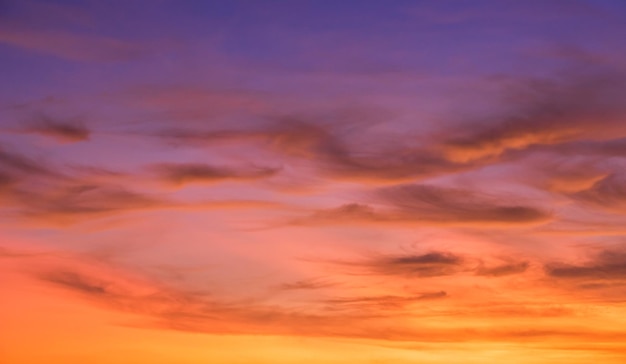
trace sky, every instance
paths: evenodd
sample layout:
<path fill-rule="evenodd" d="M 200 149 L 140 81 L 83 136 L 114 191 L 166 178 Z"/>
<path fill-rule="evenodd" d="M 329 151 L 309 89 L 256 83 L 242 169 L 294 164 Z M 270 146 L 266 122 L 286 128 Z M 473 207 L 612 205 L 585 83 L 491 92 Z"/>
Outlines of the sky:
<path fill-rule="evenodd" d="M 199 1 L 187 0 L 2 0 L 0 12 L 0 362 L 8 364 L 62 363 L 183 364 L 503 363 L 531 364 L 625 363 L 626 352 L 626 3 L 620 0 L 478 0 L 474 1 L 328 0 Z"/>

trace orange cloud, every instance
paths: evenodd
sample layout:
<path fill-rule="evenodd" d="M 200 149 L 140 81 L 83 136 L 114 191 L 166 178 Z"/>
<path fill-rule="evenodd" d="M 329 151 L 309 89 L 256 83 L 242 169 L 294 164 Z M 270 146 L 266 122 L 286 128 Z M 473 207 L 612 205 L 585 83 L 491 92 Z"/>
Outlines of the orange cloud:
<path fill-rule="evenodd" d="M 619 173 L 616 173 L 605 177 L 597 181 L 589 188 L 571 195 L 574 199 L 594 207 L 619 213 L 626 213 L 626 181 L 623 175 Z"/>
<path fill-rule="evenodd" d="M 488 157 L 498 156 L 509 150 L 523 150 L 535 145 L 555 145 L 580 140 L 592 139 L 601 140 L 625 136 L 626 130 L 622 121 L 626 113 L 623 101 L 614 96 L 626 91 L 626 78 L 621 70 L 612 70 L 604 72 L 579 73 L 567 76 L 558 81 L 531 80 L 523 84 L 522 91 L 515 90 L 510 98 L 510 111 L 500 116 L 491 117 L 485 122 L 476 122 L 469 128 L 458 130 L 458 135 L 448 139 L 443 145 L 444 154 L 453 161 L 463 163 Z M 603 128 L 597 128 L 598 123 Z"/>

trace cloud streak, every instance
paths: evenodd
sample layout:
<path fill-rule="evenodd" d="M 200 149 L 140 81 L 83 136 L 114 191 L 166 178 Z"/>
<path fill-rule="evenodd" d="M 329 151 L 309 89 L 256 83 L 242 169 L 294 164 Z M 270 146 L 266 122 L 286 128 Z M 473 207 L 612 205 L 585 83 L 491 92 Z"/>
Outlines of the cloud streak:
<path fill-rule="evenodd" d="M 596 254 L 594 258 L 585 264 L 553 263 L 546 265 L 546 271 L 549 276 L 560 279 L 587 280 L 626 280 L 626 253 L 621 250 L 603 250 Z"/>
<path fill-rule="evenodd" d="M 83 123 L 71 121 L 64 121 L 56 120 L 46 117 L 41 117 L 31 128 L 27 129 L 27 132 L 35 133 L 54 138 L 62 142 L 76 142 L 85 141 L 89 139 L 91 132 Z"/>
<path fill-rule="evenodd" d="M 127 61 L 139 58 L 146 54 L 146 47 L 132 42 L 98 35 L 88 36 L 81 34 L 76 34 L 62 30 L 36 30 L 15 26 L 6 26 L 0 27 L 0 42 L 17 48 L 21 49 L 54 56 L 73 61 L 109 62 L 116 61 Z"/>
<path fill-rule="evenodd" d="M 156 172 L 160 179 L 169 184 L 176 186 L 183 186 L 188 184 L 201 183 L 207 184 L 230 181 L 252 181 L 270 177 L 276 175 L 279 170 L 275 168 L 263 167 L 235 168 L 216 166 L 200 163 L 180 163 L 176 164 L 158 164 L 150 167 L 150 169 Z"/>
<path fill-rule="evenodd" d="M 583 139 L 609 139 L 619 136 L 623 137 L 626 131 L 622 121 L 626 113 L 624 106 L 624 100 L 621 96 L 626 88 L 626 76 L 619 70 L 576 72 L 556 81 L 546 80 L 529 80 L 521 90 L 512 89 L 510 112 L 487 122 L 480 123 L 445 142 L 446 153 L 452 160 L 464 162 L 491 156 L 497 156 L 509 150 L 520 150 L 535 145 L 556 145 Z M 598 123 L 602 123 L 602 128 L 597 128 Z"/>
<path fill-rule="evenodd" d="M 503 202 L 495 197 L 469 190 L 434 186 L 435 185 L 400 185 L 377 190 L 374 194 L 374 200 L 382 208 L 375 208 L 368 205 L 355 203 L 343 205 L 337 208 L 317 211 L 308 217 L 293 222 L 297 224 L 336 224 L 373 223 L 436 226 L 475 226 L 480 227 L 517 226 L 544 224 L 548 222 L 553 218 L 551 213 L 540 208 L 529 205 L 518 204 L 507 201 Z"/>
<path fill-rule="evenodd" d="M 355 268 L 358 273 L 364 274 L 411 277 L 420 278 L 444 276 L 453 275 L 461 272 L 466 269 L 465 261 L 461 256 L 448 252 L 433 251 L 422 254 L 386 255 L 377 256 L 371 259 L 360 262 L 346 262 L 341 264 L 348 268 Z"/>
<path fill-rule="evenodd" d="M 571 195 L 574 199 L 582 202 L 586 204 L 597 208 L 622 214 L 626 214 L 626 177 L 621 173 L 616 173 L 605 177 L 596 182 L 589 188 Z"/>

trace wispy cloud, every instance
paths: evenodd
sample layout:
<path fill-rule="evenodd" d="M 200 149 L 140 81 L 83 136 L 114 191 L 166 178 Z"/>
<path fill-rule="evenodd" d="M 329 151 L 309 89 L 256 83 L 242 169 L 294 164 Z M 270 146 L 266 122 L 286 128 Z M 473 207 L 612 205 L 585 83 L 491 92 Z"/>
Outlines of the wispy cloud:
<path fill-rule="evenodd" d="M 380 296 L 354 297 L 350 298 L 337 298 L 329 299 L 325 302 L 334 310 L 355 310 L 381 312 L 388 310 L 394 310 L 403 309 L 410 305 L 424 301 L 443 299 L 447 297 L 446 291 L 437 291 L 435 292 L 426 292 L 412 296 L 390 296 L 392 295 Z"/>
<path fill-rule="evenodd" d="M 308 217 L 293 222 L 297 224 L 325 224 L 384 223 L 407 224 L 433 226 L 475 226 L 479 227 L 496 226 L 506 226 L 542 224 L 552 220 L 552 214 L 538 207 L 517 203 L 469 190 L 434 186 L 435 185 L 401 185 L 381 189 L 375 192 L 373 200 L 377 205 L 382 207 L 375 208 L 365 204 L 352 203 L 341 206 L 337 208 L 317 211 Z"/>
<path fill-rule="evenodd" d="M 448 139 L 444 144 L 447 156 L 453 160 L 463 162 L 499 155 L 509 150 L 522 150 L 534 145 L 554 145 L 584 139 L 612 139 L 618 136 L 624 137 L 626 130 L 621 121 L 626 114 L 622 96 L 626 87 L 626 77 L 623 72 L 616 70 L 606 71 L 594 70 L 590 72 L 573 72 L 559 80 L 533 79 L 523 82 L 521 87 L 509 88 L 509 112 L 482 122 L 474 123 L 473 127 L 459 130 L 458 135 Z M 597 128 L 598 122 L 603 128 Z"/>
<path fill-rule="evenodd" d="M 274 117 L 273 121 L 238 129 L 218 129 L 214 130 L 190 129 L 166 129 L 153 135 L 160 137 L 166 141 L 180 145 L 206 146 L 235 143 L 273 151 L 278 155 L 313 164 L 322 176 L 335 180 L 357 181 L 363 183 L 385 183 L 416 180 L 468 170 L 481 166 L 485 162 L 460 163 L 448 160 L 437 148 L 428 145 L 423 147 L 407 146 L 392 138 L 384 139 L 379 135 L 363 141 L 362 147 L 356 147 L 346 140 L 354 128 L 367 127 L 367 123 L 360 123 L 350 120 L 343 123 L 331 124 L 324 120 L 314 121 L 306 121 L 307 117 L 290 116 L 286 117 Z M 380 143 L 386 139 L 388 143 Z"/>
<path fill-rule="evenodd" d="M 485 266 L 481 265 L 476 269 L 475 273 L 480 276 L 499 277 L 504 276 L 524 273 L 528 269 L 530 265 L 528 261 L 514 262 L 516 261 L 492 266 Z"/>
<path fill-rule="evenodd" d="M 334 286 L 335 284 L 329 281 L 322 280 L 318 279 L 309 279 L 307 280 L 302 280 L 291 282 L 281 284 L 278 288 L 281 290 L 289 291 L 298 290 L 313 290 L 325 288 Z"/>
<path fill-rule="evenodd" d="M 74 61 L 96 61 L 100 62 L 115 61 L 126 61 L 139 58 L 146 54 L 146 47 L 130 41 L 96 35 L 90 36 L 81 34 L 77 34 L 62 30 L 35 30 L 17 26 L 11 27 L 6 25 L 0 28 L 0 42 L 12 46 L 22 49 L 55 56 Z"/>
<path fill-rule="evenodd" d="M 410 277 L 431 277 L 453 275 L 458 273 L 466 269 L 465 262 L 461 256 L 446 252 L 433 251 L 422 254 L 388 255 L 382 255 L 363 262 L 349 263 L 345 263 L 349 266 L 353 266 L 367 274 L 390 275 L 394 275 Z"/>
<path fill-rule="evenodd" d="M 551 219 L 551 214 L 539 208 L 527 205 L 521 203 L 517 204 L 506 198 L 498 199 L 498 197 L 469 190 L 439 187 L 432 185 L 404 185 L 381 190 L 379 194 L 383 200 L 390 203 L 404 214 L 410 215 L 414 214 L 416 219 L 422 219 L 434 221 L 467 223 L 478 222 L 476 223 L 511 224 L 540 223 Z"/>
<path fill-rule="evenodd" d="M 89 295 L 103 295 L 109 293 L 107 289 L 107 283 L 88 278 L 87 276 L 79 274 L 80 273 L 69 271 L 54 271 L 47 274 L 42 275 L 41 278 L 46 281 L 73 290 Z"/>
<path fill-rule="evenodd" d="M 36 161 L 26 156 L 12 151 L 0 149 L 0 166 L 7 174 L 30 175 L 54 175 L 55 173 L 42 162 Z"/>
<path fill-rule="evenodd" d="M 32 123 L 33 125 L 25 130 L 26 132 L 35 133 L 54 138 L 62 142 L 74 142 L 85 141 L 89 139 L 91 132 L 83 122 L 71 120 L 57 120 L 44 116 L 40 116 L 36 121 Z"/>
<path fill-rule="evenodd" d="M 170 163 L 168 164 L 158 164 L 150 167 L 150 169 L 156 172 L 160 179 L 169 184 L 180 186 L 195 183 L 205 183 L 207 184 L 228 181 L 252 181 L 273 176 L 278 173 L 279 169 L 266 167 L 255 167 L 255 166 L 236 168 L 220 166 L 215 166 L 199 163 L 180 163 L 174 164 Z"/>
<path fill-rule="evenodd" d="M 69 185 L 56 190 L 46 191 L 42 194 L 21 193 L 18 198 L 25 207 L 23 212 L 26 216 L 53 222 L 68 223 L 93 216 L 105 216 L 109 214 L 124 211 L 153 208 L 167 204 L 165 200 L 145 194 L 134 192 L 118 186 L 84 185 Z"/>
<path fill-rule="evenodd" d="M 575 336 L 583 338 L 604 338 L 610 341 L 621 340 L 605 330 L 554 330 L 543 326 L 527 329 L 511 326 L 502 326 L 497 329 L 487 328 L 481 330 L 458 327 L 437 327 L 417 328 L 397 319 L 399 314 L 415 305 L 430 305 L 449 297 L 445 291 L 424 292 L 413 296 L 402 296 L 386 295 L 330 298 L 308 309 L 263 304 L 255 301 L 228 301 L 214 296 L 206 292 L 190 291 L 157 284 L 149 284 L 128 280 L 123 277 L 105 276 L 99 273 L 60 267 L 38 274 L 40 279 L 90 301 L 94 304 L 112 310 L 132 313 L 143 319 L 139 325 L 145 327 L 193 332 L 228 334 L 253 334 L 359 338 L 426 342 L 486 340 L 496 341 L 525 340 L 540 340 Z M 535 317 L 557 317 L 564 314 L 553 309 L 534 312 Z M 522 307 L 516 307 L 517 312 L 527 317 L 531 312 Z"/>
<path fill-rule="evenodd" d="M 589 262 L 581 264 L 553 263 L 546 265 L 546 271 L 549 276 L 556 278 L 579 280 L 626 280 L 626 252 L 622 250 L 607 250 L 599 251 Z"/>
<path fill-rule="evenodd" d="M 626 177 L 621 173 L 616 173 L 605 177 L 594 183 L 590 188 L 576 193 L 572 195 L 574 199 L 594 207 L 619 213 L 626 213 Z"/>

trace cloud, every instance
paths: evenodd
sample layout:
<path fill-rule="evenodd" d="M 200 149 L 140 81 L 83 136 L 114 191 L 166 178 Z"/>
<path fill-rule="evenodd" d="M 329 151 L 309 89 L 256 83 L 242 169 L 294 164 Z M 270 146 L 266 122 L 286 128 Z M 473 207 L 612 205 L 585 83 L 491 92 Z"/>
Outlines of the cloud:
<path fill-rule="evenodd" d="M 208 199 L 188 201 L 174 198 L 168 193 L 161 191 L 152 192 L 137 184 L 139 180 L 132 175 L 117 172 L 95 166 L 62 166 L 42 158 L 36 159 L 17 152 L 0 148 L 0 200 L 2 204 L 1 212 L 11 219 L 49 226 L 61 227 L 137 211 L 146 211 L 160 209 L 179 209 L 193 211 L 216 209 L 273 209 L 286 206 L 278 202 L 255 199 Z M 252 181 L 274 175 L 279 170 L 266 167 L 213 167 L 202 164 L 160 164 L 155 167 L 161 180 L 173 184 L 203 183 L 223 181 Z"/>
<path fill-rule="evenodd" d="M 0 149 L 0 198 L 3 215 L 15 221 L 44 226 L 63 227 L 134 212 L 174 209 L 192 211 L 236 209 L 273 209 L 285 207 L 282 203 L 272 201 L 253 199 L 208 199 L 188 201 L 174 198 L 169 194 L 162 191 L 152 192 L 138 187 L 133 176 L 97 167 L 74 167 L 64 168 L 45 160 L 36 160 L 14 152 Z M 208 176 L 206 168 L 194 169 L 194 165 L 169 165 L 167 177 L 175 180 L 167 179 L 168 183 L 180 183 L 203 182 L 211 177 L 218 181 L 223 180 L 233 180 L 248 181 L 272 175 L 276 171 L 271 169 L 223 169 L 220 176 Z"/>
<path fill-rule="evenodd" d="M 0 170 L 3 170 L 6 175 L 20 175 L 24 176 L 33 175 L 56 175 L 50 168 L 46 167 L 44 163 L 36 161 L 17 153 L 5 150 L 0 148 Z"/>
<path fill-rule="evenodd" d="M 35 30 L 17 26 L 5 26 L 0 27 L 0 43 L 27 50 L 75 61 L 95 61 L 99 62 L 132 60 L 146 55 L 146 48 L 133 42 L 103 36 L 91 35 L 81 35 L 61 30 Z"/>
<path fill-rule="evenodd" d="M 614 173 L 603 178 L 593 184 L 590 188 L 570 195 L 574 199 L 594 207 L 617 213 L 626 214 L 626 174 L 620 173 Z"/>
<path fill-rule="evenodd" d="M 41 280 L 82 296 L 95 304 L 114 310 L 134 313 L 145 319 L 143 326 L 163 328 L 194 332 L 252 334 L 277 334 L 322 335 L 335 330 L 341 330 L 342 325 L 353 320 L 350 316 L 333 316 L 302 312 L 291 308 L 266 305 L 251 300 L 239 301 L 221 300 L 206 292 L 193 291 L 143 279 L 134 279 L 106 268 L 55 267 L 41 272 L 36 276 Z"/>
<path fill-rule="evenodd" d="M 22 196 L 31 196 L 33 192 L 64 178 L 60 173 L 43 161 L 30 158 L 22 154 L 0 148 L 0 212 L 5 218 L 13 215 L 20 210 L 23 205 L 21 199 Z"/>
<path fill-rule="evenodd" d="M 14 178 L 8 174 L 3 172 L 0 172 L 0 196 L 3 193 L 8 191 L 10 187 L 14 184 Z"/>
<path fill-rule="evenodd" d="M 41 183 L 47 184 L 64 178 L 64 176 L 46 163 L 45 161 L 32 159 L 22 154 L 0 148 L 0 198 L 5 208 L 10 207 L 15 204 L 19 204 L 18 200 L 19 194 L 27 189 L 32 190 L 37 184 L 41 185 Z"/>
<path fill-rule="evenodd" d="M 521 262 L 512 262 L 493 266 L 487 267 L 481 265 L 475 270 L 475 274 L 480 276 L 497 277 L 524 273 L 528 269 L 530 265 L 526 260 Z"/>
<path fill-rule="evenodd" d="M 488 117 L 482 122 L 472 122 L 472 126 L 449 131 L 453 136 L 444 141 L 443 146 L 446 155 L 453 161 L 466 162 L 499 155 L 510 150 L 522 150 L 535 145 L 556 145 L 568 142 L 587 139 L 604 140 L 626 135 L 623 119 L 626 115 L 626 102 L 622 95 L 626 94 L 626 74 L 619 70 L 603 70 L 597 67 L 592 70 L 573 72 L 557 80 L 535 79 L 528 80 L 508 89 L 508 111 L 502 114 Z"/>
<path fill-rule="evenodd" d="M 331 180 L 350 181 L 368 184 L 382 184 L 414 182 L 440 176 L 452 175 L 523 157 L 530 151 L 546 151 L 567 155 L 612 155 L 626 149 L 621 141 L 626 135 L 626 128 L 621 121 L 626 114 L 625 102 L 619 95 L 626 94 L 626 75 L 621 70 L 586 65 L 553 78 L 510 80 L 504 81 L 502 105 L 496 105 L 490 109 L 502 111 L 463 120 L 455 125 L 454 120 L 446 120 L 447 125 L 438 132 L 418 132 L 410 130 L 394 134 L 386 127 L 379 126 L 394 123 L 392 112 L 384 112 L 373 118 L 359 117 L 367 112 L 367 106 L 356 107 L 347 112 L 336 109 L 314 112 L 309 111 L 275 112 L 281 104 L 267 95 L 258 95 L 241 92 L 218 92 L 189 88 L 149 87 L 139 93 L 148 107 L 185 113 L 201 108 L 204 103 L 223 98 L 227 114 L 238 111 L 246 114 L 245 121 L 235 126 L 222 120 L 207 126 L 191 125 L 186 128 L 165 128 L 159 131 L 142 131 L 143 135 L 155 136 L 170 143 L 188 146 L 208 146 L 237 144 L 246 147 L 264 149 L 278 154 L 277 159 L 289 166 L 313 166 L 321 177 Z M 577 188 L 555 181 L 554 190 Z"/>
<path fill-rule="evenodd" d="M 85 256 L 70 259 L 51 256 L 45 262 L 33 261 L 29 265 L 36 278 L 101 307 L 137 315 L 136 325 L 149 328 L 220 334 L 251 334 L 361 338 L 428 342 L 451 341 L 464 341 L 486 338 L 493 340 L 530 339 L 540 340 L 547 337 L 606 335 L 605 331 L 555 331 L 541 325 L 533 325 L 526 327 L 510 326 L 510 320 L 506 320 L 496 329 L 491 328 L 479 329 L 467 327 L 462 321 L 457 325 L 416 327 L 410 322 L 397 319 L 409 314 L 413 317 L 432 317 L 428 308 L 436 306 L 440 313 L 454 318 L 469 312 L 478 317 L 492 317 L 494 307 L 473 306 L 456 308 L 451 300 L 438 301 L 449 297 L 446 291 L 437 290 L 420 292 L 410 295 L 364 295 L 329 297 L 305 302 L 271 302 L 249 298 L 243 300 L 217 296 L 209 292 L 188 289 L 178 280 L 174 285 L 160 279 L 152 279 L 130 271 L 98 262 L 94 264 L 93 257 Z M 391 263 L 419 265 L 455 265 L 459 260 L 457 256 L 442 252 L 429 252 L 418 255 L 396 256 L 381 256 L 370 261 L 387 266 Z M 509 317 L 542 317 L 569 314 L 553 304 L 543 305 L 533 301 L 530 306 L 508 303 L 495 306 L 496 315 Z M 399 271 L 393 270 L 391 274 L 406 274 L 403 268 Z M 28 259 L 43 259 L 36 256 Z M 421 306 L 426 310 L 415 310 Z"/>
<path fill-rule="evenodd" d="M 22 190 L 15 193 L 14 202 L 18 207 L 22 216 L 42 222 L 61 225 L 72 224 L 87 220 L 135 210 L 141 210 L 167 207 L 172 206 L 171 202 L 161 198 L 136 192 L 114 185 L 82 184 L 66 184 L 44 190 L 36 191 Z"/>
<path fill-rule="evenodd" d="M 42 116 L 34 125 L 26 130 L 28 132 L 37 133 L 46 136 L 52 137 L 62 142 L 76 142 L 88 140 L 91 133 L 89 129 L 81 122 L 56 120 Z"/>
<path fill-rule="evenodd" d="M 453 275 L 460 272 L 465 269 L 463 257 L 447 252 L 432 251 L 424 254 L 388 255 L 381 255 L 372 259 L 363 262 L 349 263 L 345 263 L 349 266 L 353 266 L 363 271 L 368 274 L 414 277 L 431 277 Z"/>
<path fill-rule="evenodd" d="M 93 174 L 100 170 L 63 169 L 46 160 L 35 160 L 19 153 L 0 149 L 0 190 L 3 200 L 3 208 L 13 216 L 55 224 L 69 224 L 92 218 L 105 216 L 130 210 L 147 209 L 172 205 L 172 203 L 160 197 L 139 193 L 112 183 L 100 183 L 97 179 L 106 180 L 102 177 L 93 178 Z M 85 173 L 76 173 L 77 170 Z"/>
<path fill-rule="evenodd" d="M 44 252 L 35 252 L 23 250 L 14 249 L 13 247 L 9 248 L 0 245 L 0 258 L 12 259 L 13 258 L 27 258 L 40 257 L 48 254 Z"/>
<path fill-rule="evenodd" d="M 275 168 L 263 167 L 236 168 L 220 166 L 216 166 L 200 163 L 165 163 L 154 165 L 150 168 L 158 174 L 160 179 L 169 184 L 180 186 L 192 183 L 214 183 L 228 181 L 250 181 L 270 177 L 278 173 L 279 169 Z"/>
<path fill-rule="evenodd" d="M 405 214 L 411 215 L 415 214 L 417 219 L 446 222 L 463 222 L 515 224 L 538 223 L 545 222 L 551 218 L 550 214 L 535 207 L 528 206 L 500 200 L 496 197 L 478 193 L 469 190 L 439 187 L 432 185 L 403 185 L 380 190 L 379 194 L 385 201 L 390 203 Z"/>
<path fill-rule="evenodd" d="M 391 217 L 376 211 L 368 205 L 353 203 L 345 204 L 337 208 L 321 210 L 316 211 L 308 217 L 297 219 L 292 222 L 295 224 L 334 224 L 357 223 L 386 222 L 394 222 Z"/>
<path fill-rule="evenodd" d="M 326 281 L 315 279 L 311 279 L 307 280 L 301 280 L 293 282 L 285 283 L 281 284 L 278 288 L 285 291 L 302 290 L 312 290 L 330 287 L 335 285 L 333 283 Z"/>
<path fill-rule="evenodd" d="M 449 118 L 439 132 L 406 130 L 406 126 L 398 125 L 403 132 L 394 134 L 388 126 L 395 125 L 393 111 L 384 111 L 368 119 L 368 106 L 358 106 L 346 111 L 339 108 L 314 112 L 298 110 L 279 113 L 281 101 L 270 95 L 241 92 L 213 91 L 190 87 L 164 87 L 152 86 L 131 92 L 130 100 L 144 100 L 138 103 L 150 109 L 165 112 L 170 120 L 206 120 L 209 116 L 201 111 L 198 117 L 182 114 L 204 110 L 206 104 L 223 105 L 224 110 L 217 112 L 221 116 L 236 113 L 247 115 L 238 125 L 211 116 L 212 124 L 190 124 L 182 129 L 179 122 L 174 128 L 139 132 L 174 144 L 190 146 L 208 146 L 238 144 L 252 148 L 261 148 L 277 153 L 279 158 L 296 167 L 302 164 L 312 165 L 322 177 L 333 180 L 375 184 L 404 183 L 466 172 L 524 156 L 526 151 L 551 151 L 566 155 L 592 153 L 611 155 L 625 148 L 618 140 L 626 135 L 626 126 L 621 122 L 626 115 L 625 101 L 620 95 L 626 94 L 626 74 L 621 70 L 595 65 L 584 65 L 553 78 L 508 80 L 502 81 L 504 96 L 499 105 L 494 101 L 489 115 L 479 115 L 456 120 Z M 170 111 L 181 116 L 168 115 Z"/>
<path fill-rule="evenodd" d="M 442 299 L 448 297 L 446 291 L 438 291 L 434 292 L 426 292 L 418 295 L 408 296 L 399 296 L 391 295 L 344 298 L 334 298 L 326 300 L 325 303 L 329 305 L 329 309 L 334 310 L 355 310 L 379 312 L 386 310 L 396 310 L 403 309 L 413 304 L 423 301 Z"/>
<path fill-rule="evenodd" d="M 167 129 L 151 134 L 171 143 L 179 145 L 210 146 L 224 144 L 241 144 L 265 149 L 297 162 L 304 161 L 312 164 L 322 176 L 330 179 L 374 183 L 405 182 L 469 170 L 485 164 L 487 161 L 460 163 L 448 160 L 436 147 L 428 145 L 418 146 L 414 142 L 408 143 L 409 139 L 422 140 L 413 134 L 401 140 L 365 132 L 369 123 L 361 123 L 352 120 L 330 123 L 326 120 L 309 121 L 307 117 L 286 117 L 270 116 L 271 122 L 234 129 L 201 130 L 187 129 Z M 357 134 L 354 130 L 360 127 L 361 131 Z"/>
<path fill-rule="evenodd" d="M 198 121 L 205 125 L 204 121 L 211 120 L 213 126 L 224 120 L 220 119 L 228 115 L 227 125 L 232 125 L 232 116 L 258 116 L 270 108 L 270 95 L 264 93 L 245 90 L 217 89 L 181 84 L 166 85 L 160 84 L 147 84 L 130 88 L 118 93 L 108 95 L 107 100 L 139 112 L 147 116 L 152 124 L 156 120 L 168 123 L 173 120 L 191 122 Z M 193 130 L 201 133 L 195 136 L 187 130 L 167 130 L 162 136 L 171 140 L 178 139 L 211 140 L 210 135 L 199 130 Z"/>
<path fill-rule="evenodd" d="M 348 273 L 382 276 L 401 276 L 411 278 L 424 278 L 455 275 L 465 273 L 471 273 L 476 276 L 481 276 L 494 278 L 525 273 L 530 266 L 529 262 L 510 257 L 501 258 L 490 264 L 485 264 L 482 257 L 475 257 L 436 250 L 423 253 L 391 254 L 381 254 L 362 261 L 350 262 L 335 262 L 341 266 L 348 269 Z"/>
<path fill-rule="evenodd" d="M 295 220 L 293 224 L 335 224 L 368 223 L 389 223 L 411 225 L 457 226 L 507 226 L 541 224 L 552 220 L 552 214 L 536 207 L 513 202 L 509 202 L 505 199 L 478 193 L 470 190 L 440 187 L 432 185 L 400 185 L 377 190 L 373 196 L 377 203 L 384 207 L 376 209 L 368 205 L 354 203 L 343 205 L 337 208 L 317 211 L 305 218 Z"/>
<path fill-rule="evenodd" d="M 596 254 L 594 258 L 585 264 L 579 264 L 555 263 L 547 264 L 545 268 L 548 275 L 555 278 L 570 279 L 597 280 L 626 280 L 626 252 L 622 250 L 603 250 Z"/>
<path fill-rule="evenodd" d="M 561 144 L 557 146 L 550 146 L 536 147 L 536 151 L 550 152 L 563 155 L 570 156 L 606 157 L 612 157 L 626 156 L 626 138 L 622 137 L 616 138 L 609 138 L 605 140 L 578 140 Z"/>
<path fill-rule="evenodd" d="M 570 194 L 587 189 L 610 173 L 611 168 L 597 159 L 602 157 L 594 156 L 589 154 L 578 157 L 571 155 L 557 155 L 551 154 L 538 159 L 531 159 L 529 163 L 533 165 L 533 170 L 526 173 L 533 179 L 538 179 L 535 183 L 539 188 L 555 193 L 566 194 Z"/>
<path fill-rule="evenodd" d="M 87 276 L 76 273 L 78 272 L 66 271 L 54 271 L 43 275 L 40 277 L 45 281 L 59 285 L 72 290 L 78 291 L 85 294 L 94 295 L 103 295 L 109 293 L 107 289 L 107 283 L 88 278 Z"/>
<path fill-rule="evenodd" d="M 403 340 L 434 339 L 420 330 L 406 327 L 392 318 L 397 316 L 398 309 L 408 308 L 413 304 L 447 298 L 445 291 L 424 292 L 413 296 L 368 296 L 348 298 L 331 298 L 315 303 L 293 305 L 285 304 L 267 304 L 254 300 L 233 300 L 221 299 L 209 293 L 189 290 L 143 279 L 132 279 L 119 271 L 101 267 L 97 268 L 83 267 L 58 266 L 46 269 L 36 275 L 38 279 L 76 295 L 104 308 L 138 315 L 139 327 L 219 334 L 252 334 L 383 339 L 396 338 Z M 440 332 L 439 339 L 445 337 L 444 332 Z"/>
<path fill-rule="evenodd" d="M 336 179 L 366 182 L 377 182 L 404 181 L 424 178 L 469 169 L 475 166 L 465 165 L 449 161 L 435 151 L 414 146 L 405 146 L 396 139 L 392 144 L 381 141 L 393 141 L 378 135 L 373 139 L 364 138 L 358 149 L 346 141 L 347 136 L 355 137 L 352 129 L 358 127 L 358 123 L 347 123 L 342 125 L 343 129 L 320 123 L 304 122 L 291 119 L 287 119 L 278 124 L 273 128 L 269 142 L 270 147 L 284 154 L 300 157 L 312 161 L 323 175 Z"/>

